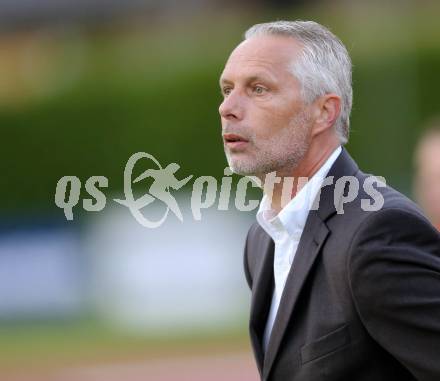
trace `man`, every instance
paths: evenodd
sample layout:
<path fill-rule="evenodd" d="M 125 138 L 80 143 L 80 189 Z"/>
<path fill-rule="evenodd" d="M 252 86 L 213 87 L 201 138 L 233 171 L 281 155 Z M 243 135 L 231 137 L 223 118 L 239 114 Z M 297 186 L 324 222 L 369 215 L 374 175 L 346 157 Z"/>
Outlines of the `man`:
<path fill-rule="evenodd" d="M 422 136 L 418 144 L 415 155 L 416 172 L 415 191 L 418 201 L 434 225 L 440 232 L 440 120 L 437 120 Z"/>
<path fill-rule="evenodd" d="M 255 223 L 248 233 L 244 256 L 245 275 L 252 292 L 249 330 L 255 357 L 262 380 L 283 381 L 440 380 L 440 238 L 438 233 L 412 202 L 394 190 L 377 182 L 371 190 L 371 178 L 364 174 L 342 146 L 347 142 L 352 98 L 350 57 L 341 41 L 324 27 L 316 23 L 280 21 L 252 26 L 246 33 L 245 38 L 230 55 L 220 79 L 224 99 L 219 108 L 226 156 L 233 171 L 239 174 L 258 176 L 265 191 Z M 286 182 L 292 185 L 286 194 Z"/>

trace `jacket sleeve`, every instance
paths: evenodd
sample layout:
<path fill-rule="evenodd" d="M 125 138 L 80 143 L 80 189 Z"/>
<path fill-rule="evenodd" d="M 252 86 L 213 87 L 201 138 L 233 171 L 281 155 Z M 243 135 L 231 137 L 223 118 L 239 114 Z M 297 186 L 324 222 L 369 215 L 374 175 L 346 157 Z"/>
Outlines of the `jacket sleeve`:
<path fill-rule="evenodd" d="M 347 261 L 349 281 L 354 302 L 362 321 L 372 337 L 386 350 L 407 368 L 418 380 L 429 381 L 440 380 L 440 235 L 425 218 L 415 213 L 398 209 L 385 209 L 369 216 L 360 227 L 352 240 Z"/>

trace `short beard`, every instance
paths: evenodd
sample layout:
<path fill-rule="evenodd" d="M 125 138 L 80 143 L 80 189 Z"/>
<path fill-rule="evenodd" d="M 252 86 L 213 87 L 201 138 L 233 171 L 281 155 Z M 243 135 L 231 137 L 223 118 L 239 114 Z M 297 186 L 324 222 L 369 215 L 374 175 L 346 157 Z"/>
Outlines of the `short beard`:
<path fill-rule="evenodd" d="M 249 143 L 254 145 L 257 151 L 257 157 L 246 160 L 234 159 L 228 153 L 225 148 L 225 152 L 229 166 L 234 173 L 241 175 L 254 175 L 260 177 L 272 172 L 277 171 L 277 175 L 283 175 L 283 172 L 290 173 L 297 168 L 299 164 L 303 159 L 309 148 L 310 121 L 306 112 L 301 112 L 290 121 L 289 126 L 267 140 L 255 146 L 256 141 L 255 136 L 251 136 Z"/>

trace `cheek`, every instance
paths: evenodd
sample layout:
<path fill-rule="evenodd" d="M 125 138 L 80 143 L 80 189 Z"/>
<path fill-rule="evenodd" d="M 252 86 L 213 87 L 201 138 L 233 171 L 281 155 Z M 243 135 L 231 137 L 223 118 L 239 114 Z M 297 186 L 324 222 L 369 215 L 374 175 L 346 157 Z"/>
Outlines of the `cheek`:
<path fill-rule="evenodd" d="M 273 135 L 288 126 L 296 114 L 292 111 L 292 107 L 283 107 L 271 105 L 262 105 L 255 109 L 254 113 L 251 113 L 253 122 L 255 126 L 259 127 L 255 129 L 257 134 L 262 137 L 268 137 Z"/>
<path fill-rule="evenodd" d="M 437 182 L 435 185 L 434 183 L 428 194 L 433 203 L 437 204 L 437 208 L 438 207 L 440 206 L 440 184 Z"/>
<path fill-rule="evenodd" d="M 431 177 L 431 179 L 425 180 L 419 187 L 419 191 L 421 196 L 427 205 L 433 207 L 437 205 L 440 205 L 440 180 L 435 179 L 434 181 Z"/>

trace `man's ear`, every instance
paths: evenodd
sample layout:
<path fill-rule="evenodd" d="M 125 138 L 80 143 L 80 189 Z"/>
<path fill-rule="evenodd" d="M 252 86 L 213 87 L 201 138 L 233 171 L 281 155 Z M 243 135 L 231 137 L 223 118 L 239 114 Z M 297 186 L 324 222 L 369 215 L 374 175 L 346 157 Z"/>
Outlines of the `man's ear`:
<path fill-rule="evenodd" d="M 335 123 L 340 114 L 341 108 L 341 98 L 337 95 L 333 93 L 329 93 L 331 94 L 326 94 L 320 97 L 315 100 L 313 105 L 315 118 L 314 125 L 312 131 L 312 135 L 317 135 L 327 130 L 332 127 Z"/>

